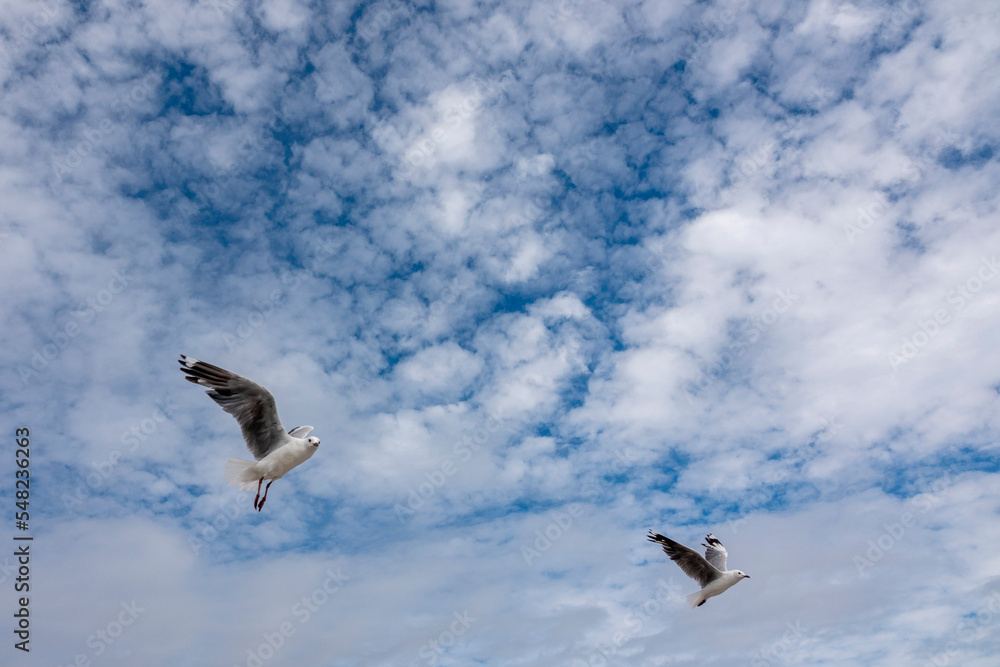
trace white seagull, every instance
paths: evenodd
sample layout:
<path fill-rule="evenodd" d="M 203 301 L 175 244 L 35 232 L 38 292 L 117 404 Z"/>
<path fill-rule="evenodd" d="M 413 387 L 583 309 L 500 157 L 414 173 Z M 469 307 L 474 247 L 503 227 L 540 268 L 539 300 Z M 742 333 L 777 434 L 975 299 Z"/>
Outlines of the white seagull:
<path fill-rule="evenodd" d="M 262 510 L 271 483 L 311 457 L 319 447 L 320 439 L 308 436 L 313 426 L 300 426 L 286 432 L 280 421 L 272 394 L 262 386 L 250 380 L 215 366 L 181 354 L 179 362 L 187 380 L 210 389 L 206 393 L 228 413 L 234 416 L 240 425 L 247 447 L 257 461 L 229 458 L 224 473 L 225 479 L 232 485 L 238 484 L 242 490 L 253 490 L 253 483 L 257 481 L 257 495 L 253 505 L 258 511 Z M 261 484 L 266 479 L 270 480 L 264 491 L 264 498 L 260 497 Z"/>
<path fill-rule="evenodd" d="M 708 598 L 719 595 L 749 576 L 740 570 L 726 570 L 727 551 L 720 541 L 712 534 L 706 535 L 706 553 L 704 558 L 694 550 L 650 530 L 647 537 L 651 541 L 661 544 L 665 553 L 681 568 L 684 573 L 699 583 L 703 589 L 686 597 L 692 608 L 703 605 Z"/>

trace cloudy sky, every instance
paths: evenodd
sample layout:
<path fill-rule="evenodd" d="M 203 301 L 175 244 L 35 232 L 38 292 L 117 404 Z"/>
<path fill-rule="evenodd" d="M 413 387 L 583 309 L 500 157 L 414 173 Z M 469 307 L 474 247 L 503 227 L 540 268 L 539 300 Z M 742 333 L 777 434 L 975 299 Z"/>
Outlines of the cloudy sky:
<path fill-rule="evenodd" d="M 39 1 L 0 8 L 0 304 L 0 399 L 8 448 L 0 466 L 8 536 L 31 534 L 31 654 L 14 649 L 14 547 L 0 555 L 5 664 L 227 666 L 608 665 L 993 665 L 1000 648 L 1000 353 L 999 9 L 989 0 L 870 2 L 559 0 L 552 2 L 218 0 L 176 3 Z M 263 512 L 221 478 L 227 456 L 247 457 L 236 423 L 176 370 L 180 352 L 258 380 L 274 393 L 285 427 L 310 424 L 323 444 L 308 463 L 274 484 Z M 644 537 L 649 527 L 694 547 L 713 531 L 751 579 L 693 611 L 683 599 L 698 587 Z M 15 428 L 30 428 L 30 530 L 14 529 Z"/>

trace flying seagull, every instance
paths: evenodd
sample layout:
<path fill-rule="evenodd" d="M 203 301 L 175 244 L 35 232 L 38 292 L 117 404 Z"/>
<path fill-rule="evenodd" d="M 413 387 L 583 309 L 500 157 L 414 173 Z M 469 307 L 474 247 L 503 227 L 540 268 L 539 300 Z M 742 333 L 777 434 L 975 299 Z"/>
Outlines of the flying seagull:
<path fill-rule="evenodd" d="M 179 362 L 188 381 L 209 388 L 206 393 L 228 413 L 234 416 L 240 425 L 247 447 L 257 461 L 229 458 L 224 473 L 225 479 L 232 485 L 238 484 L 242 490 L 253 490 L 253 482 L 257 481 L 257 494 L 253 505 L 258 511 L 262 509 L 271 483 L 311 457 L 318 448 L 320 441 L 317 437 L 307 437 L 313 430 L 313 426 L 300 426 L 286 432 L 280 421 L 273 396 L 266 388 L 250 380 L 215 366 L 181 354 Z M 270 480 L 261 499 L 260 493 L 261 484 L 266 479 Z"/>
<path fill-rule="evenodd" d="M 683 572 L 701 585 L 701 590 L 686 597 L 691 607 L 701 606 L 711 597 L 719 595 L 745 578 L 750 576 L 739 570 L 726 570 L 727 551 L 720 541 L 712 534 L 706 535 L 706 542 L 701 545 L 706 547 L 705 558 L 692 549 L 650 530 L 647 537 L 651 541 L 661 544 L 665 553 L 681 568 Z"/>

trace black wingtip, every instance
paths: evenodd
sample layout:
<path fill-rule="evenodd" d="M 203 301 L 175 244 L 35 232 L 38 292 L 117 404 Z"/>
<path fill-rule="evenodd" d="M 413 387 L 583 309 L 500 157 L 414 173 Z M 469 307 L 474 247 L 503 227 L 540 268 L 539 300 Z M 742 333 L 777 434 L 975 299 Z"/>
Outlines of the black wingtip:
<path fill-rule="evenodd" d="M 707 544 L 703 544 L 703 546 L 720 546 L 722 545 L 721 541 L 717 538 L 711 532 L 705 537 Z"/>

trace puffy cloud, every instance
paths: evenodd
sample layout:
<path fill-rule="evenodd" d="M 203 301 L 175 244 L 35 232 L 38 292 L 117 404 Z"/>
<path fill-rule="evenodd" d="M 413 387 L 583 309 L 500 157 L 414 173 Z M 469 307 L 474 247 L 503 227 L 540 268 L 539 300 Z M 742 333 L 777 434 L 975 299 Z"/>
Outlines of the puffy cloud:
<path fill-rule="evenodd" d="M 185 6 L 117 3 L 4 7 L 0 254 L 4 409 L 33 432 L 32 497 L 40 506 L 37 606 L 38 657 L 50 663 L 175 664 L 195 655 L 214 664 L 422 663 L 655 664 L 666 654 L 703 663 L 909 664 L 941 658 L 975 664 L 995 655 L 995 545 L 997 402 L 997 165 L 995 12 L 972 0 L 947 10 L 930 4 L 565 2 L 485 8 L 470 2 L 345 4 L 332 10 L 294 2 L 222 2 Z M 323 443 L 317 457 L 276 484 L 264 514 L 220 479 L 225 456 L 243 456 L 237 425 L 176 373 L 173 354 L 191 353 L 270 387 L 286 426 L 312 424 Z M 642 536 L 651 526 L 689 544 L 713 530 L 753 579 L 694 614 L 682 602 L 693 585 Z"/>

